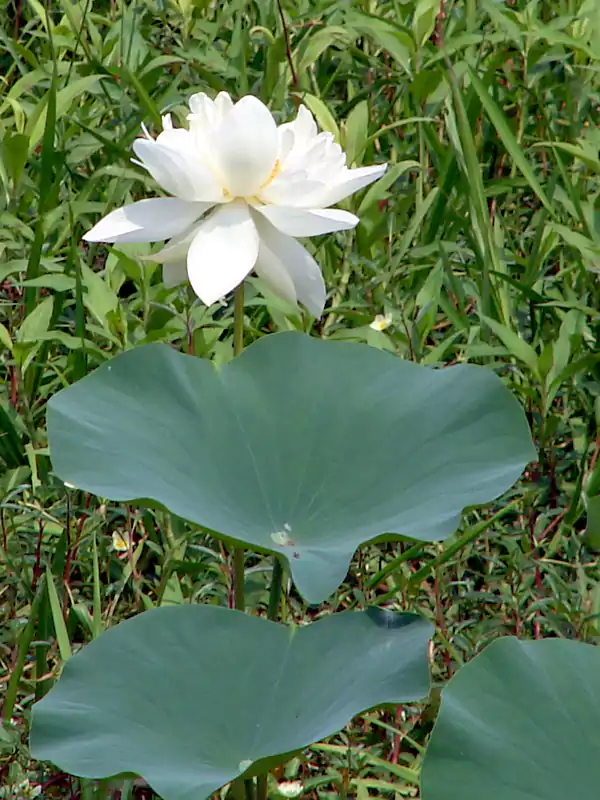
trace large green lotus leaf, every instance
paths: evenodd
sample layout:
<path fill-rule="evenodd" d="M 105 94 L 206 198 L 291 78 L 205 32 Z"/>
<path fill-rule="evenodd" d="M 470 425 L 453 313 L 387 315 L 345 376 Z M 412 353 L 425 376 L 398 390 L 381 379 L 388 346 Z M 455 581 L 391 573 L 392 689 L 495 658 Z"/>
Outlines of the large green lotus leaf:
<path fill-rule="evenodd" d="M 325 341 L 292 332 L 264 337 L 219 371 L 208 361 L 184 355 L 163 344 L 146 345 L 118 356 L 83 380 L 55 395 L 49 403 L 49 439 L 54 469 L 63 480 L 98 495 L 122 502 L 150 498 L 182 517 L 257 548 L 276 551 L 288 559 L 297 588 L 309 602 L 320 603 L 341 584 L 354 551 L 362 543 L 387 532 L 424 540 L 440 540 L 455 531 L 462 508 L 488 502 L 508 489 L 535 455 L 523 410 L 497 377 L 482 367 L 464 365 L 437 370 L 402 360 L 362 344 Z"/>
<path fill-rule="evenodd" d="M 600 649 L 584 643 L 557 639 L 524 642 L 508 637 L 496 641 L 458 672 L 443 690 L 441 708 L 424 761 L 421 780 L 423 800 L 565 800 L 597 800 L 600 792 Z"/>
<path fill-rule="evenodd" d="M 427 648 L 433 628 L 424 618 L 377 609 L 337 614 L 302 627 L 287 626 L 220 607 L 188 605 L 150 610 L 109 630 L 69 660 L 56 686 L 34 707 L 31 740 L 33 757 L 53 762 L 70 773 L 95 779 L 130 772 L 144 777 L 164 800 L 202 800 L 221 786 L 277 755 L 296 751 L 339 730 L 357 713 L 382 704 L 412 701 L 426 697 L 429 687 Z"/>

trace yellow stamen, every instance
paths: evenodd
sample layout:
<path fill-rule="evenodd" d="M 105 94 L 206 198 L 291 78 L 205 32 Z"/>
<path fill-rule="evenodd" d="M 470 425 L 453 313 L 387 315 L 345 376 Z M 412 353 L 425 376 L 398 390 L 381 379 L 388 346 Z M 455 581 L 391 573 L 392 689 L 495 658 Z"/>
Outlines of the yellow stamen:
<path fill-rule="evenodd" d="M 277 158 L 269 176 L 263 184 L 261 185 L 259 190 L 265 189 L 275 178 L 279 174 L 280 170 L 280 162 Z"/>

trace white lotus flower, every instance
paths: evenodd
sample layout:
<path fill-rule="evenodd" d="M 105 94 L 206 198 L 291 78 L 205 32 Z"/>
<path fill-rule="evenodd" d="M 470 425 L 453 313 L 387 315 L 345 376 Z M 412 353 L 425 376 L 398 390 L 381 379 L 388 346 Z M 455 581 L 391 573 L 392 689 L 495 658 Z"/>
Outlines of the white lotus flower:
<path fill-rule="evenodd" d="M 387 165 L 348 169 L 343 151 L 328 132 L 319 133 L 311 112 L 301 105 L 295 121 L 277 126 L 268 108 L 254 96 L 245 96 L 234 105 L 228 94 L 220 93 L 214 101 L 201 92 L 190 97 L 189 129 L 173 128 L 170 115 L 163 116 L 163 130 L 154 141 L 147 131 L 132 145 L 139 163 L 171 197 L 146 199 L 117 209 L 98 222 L 84 238 L 87 242 L 153 242 L 170 240 L 161 251 L 149 257 L 163 264 L 165 284 L 173 286 L 188 279 L 199 298 L 208 306 L 236 287 L 253 269 L 281 296 L 294 303 L 301 301 L 313 315 L 321 316 L 325 300 L 325 288 L 319 265 L 295 237 L 308 237 L 352 228 L 360 221 L 353 213 L 329 207 L 381 177 Z"/>

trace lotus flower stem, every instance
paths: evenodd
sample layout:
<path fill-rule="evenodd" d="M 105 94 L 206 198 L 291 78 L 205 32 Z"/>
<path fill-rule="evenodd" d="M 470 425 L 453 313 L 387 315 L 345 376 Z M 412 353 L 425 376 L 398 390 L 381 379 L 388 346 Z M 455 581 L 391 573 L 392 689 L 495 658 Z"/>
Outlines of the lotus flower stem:
<path fill-rule="evenodd" d="M 257 800 L 268 800 L 268 774 L 264 774 L 257 777 Z"/>
<path fill-rule="evenodd" d="M 272 579 L 270 589 L 268 609 L 268 619 L 277 621 L 282 592 L 283 566 L 281 558 L 276 555 L 273 558 Z"/>
<path fill-rule="evenodd" d="M 235 289 L 234 298 L 234 355 L 237 356 L 242 352 L 243 348 L 244 326 L 244 284 L 240 283 Z"/>
<path fill-rule="evenodd" d="M 232 800 L 255 800 L 256 796 L 255 791 L 255 782 L 253 778 L 239 778 L 230 783 L 230 789 L 226 797 L 232 797 Z"/>
<path fill-rule="evenodd" d="M 235 547 L 233 554 L 233 584 L 234 606 L 236 610 L 245 611 L 245 568 L 244 549 L 241 547 Z M 235 289 L 234 302 L 234 331 L 233 336 L 234 352 L 234 356 L 238 356 L 243 349 L 244 327 L 244 285 L 242 281 Z"/>

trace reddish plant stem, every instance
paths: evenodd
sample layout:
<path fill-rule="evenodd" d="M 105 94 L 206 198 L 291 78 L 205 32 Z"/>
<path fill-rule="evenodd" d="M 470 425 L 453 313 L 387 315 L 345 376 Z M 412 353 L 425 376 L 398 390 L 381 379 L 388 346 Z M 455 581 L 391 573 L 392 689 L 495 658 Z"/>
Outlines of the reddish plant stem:
<path fill-rule="evenodd" d="M 434 577 L 434 585 L 433 589 L 434 595 L 437 622 L 440 630 L 446 641 L 449 639 L 448 632 L 444 616 L 444 611 L 442 603 L 438 572 L 436 569 Z M 447 647 L 443 647 L 442 654 L 447 673 L 448 678 L 452 678 L 452 659 Z"/>
<path fill-rule="evenodd" d="M 392 750 L 389 759 L 390 763 L 394 764 L 398 763 L 402 738 L 403 738 L 399 732 L 394 735 Z M 395 727 L 400 728 L 404 719 L 404 711 L 402 706 L 398 706 L 395 715 Z"/>
<path fill-rule="evenodd" d="M 66 497 L 65 535 L 66 543 L 66 550 L 65 561 L 63 569 L 63 583 L 66 587 L 69 583 L 71 564 L 72 553 L 71 544 L 71 510 L 70 495 L 67 490 Z M 63 615 L 66 621 L 68 609 L 68 593 L 65 588 L 63 595 L 63 603 L 62 607 Z"/>
<path fill-rule="evenodd" d="M 6 555 L 8 551 L 8 536 L 5 516 L 3 508 L 0 508 L 0 525 L 2 532 L 3 551 Z"/>
<path fill-rule="evenodd" d="M 277 7 L 281 22 L 285 44 L 286 58 L 289 65 L 292 77 L 293 87 L 297 92 L 299 88 L 299 82 L 297 73 L 293 61 L 290 38 L 281 2 L 281 0 L 277 0 Z"/>
<path fill-rule="evenodd" d="M 37 538 L 35 558 L 31 588 L 32 595 L 34 595 L 37 587 L 38 582 L 42 572 L 41 563 L 42 539 L 43 540 L 44 527 L 43 520 L 39 518 L 38 523 L 38 534 Z"/>

